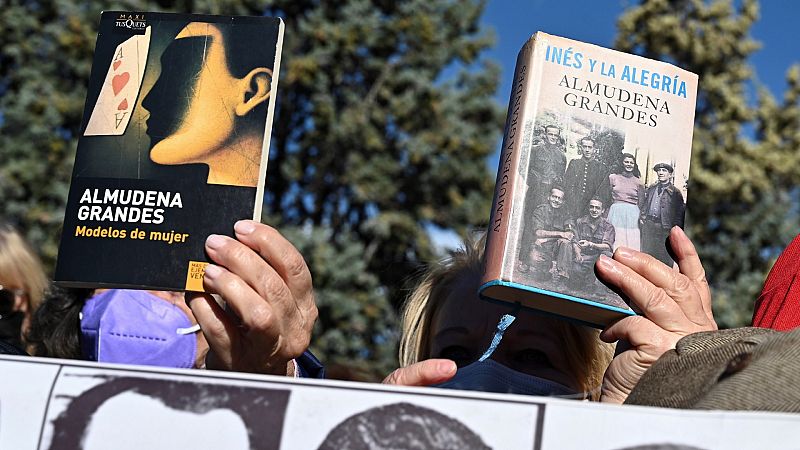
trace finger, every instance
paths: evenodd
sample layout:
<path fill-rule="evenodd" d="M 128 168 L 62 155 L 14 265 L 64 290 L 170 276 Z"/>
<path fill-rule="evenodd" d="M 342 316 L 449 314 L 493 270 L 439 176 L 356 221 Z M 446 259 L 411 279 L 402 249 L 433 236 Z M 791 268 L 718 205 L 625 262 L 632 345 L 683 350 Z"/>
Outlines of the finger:
<path fill-rule="evenodd" d="M 669 267 L 651 255 L 620 246 L 615 253 L 614 259 L 622 263 L 652 283 L 655 287 L 663 289 L 664 293 L 678 305 L 688 319 L 697 324 L 703 324 L 707 322 L 707 316 L 700 296 L 693 282 L 683 274 Z"/>
<path fill-rule="evenodd" d="M 678 304 L 661 289 L 656 286 L 629 267 L 603 255 L 597 260 L 596 267 L 598 276 L 605 282 L 631 300 L 633 304 L 639 308 L 646 317 L 662 328 L 672 331 L 686 331 L 688 320 Z"/>
<path fill-rule="evenodd" d="M 600 339 L 605 342 L 612 343 L 617 341 L 626 342 L 629 346 L 634 348 L 647 347 L 652 347 L 664 350 L 673 348 L 679 339 L 677 335 L 667 332 L 656 324 L 644 317 L 640 316 L 631 316 L 620 320 L 612 324 L 601 332 Z"/>
<path fill-rule="evenodd" d="M 233 313 L 239 318 L 247 330 L 256 330 L 262 335 L 267 338 L 277 339 L 279 332 L 274 310 L 269 302 L 264 300 L 260 294 L 253 290 L 249 284 L 244 282 L 242 278 L 232 273 L 225 268 L 210 263 L 205 269 L 204 278 L 204 286 L 207 291 L 216 293 L 222 296 Z M 287 311 L 290 315 L 293 310 Z"/>
<path fill-rule="evenodd" d="M 273 227 L 250 220 L 240 220 L 234 226 L 237 239 L 249 246 L 259 254 L 275 271 L 285 282 L 294 296 L 301 300 L 307 301 L 312 288 L 311 274 L 304 259 L 298 250 Z"/>
<path fill-rule="evenodd" d="M 218 357 L 225 359 L 228 364 L 231 362 L 223 355 L 229 355 L 233 344 L 231 338 L 239 332 L 236 325 L 214 299 L 211 295 L 197 292 L 185 292 L 185 300 L 188 306 L 191 310 L 205 337 L 210 347 Z"/>
<path fill-rule="evenodd" d="M 287 314 L 294 314 L 297 308 L 294 302 L 292 294 L 284 281 L 266 261 L 248 246 L 227 236 L 219 235 L 210 235 L 206 241 L 206 249 L 211 259 L 225 268 L 219 279 L 211 280 L 212 284 L 223 297 L 236 309 L 259 308 L 263 300 L 278 306 Z M 235 274 L 235 279 L 226 275 Z M 209 276 L 207 267 L 205 277 Z"/>
<path fill-rule="evenodd" d="M 675 226 L 670 232 L 669 238 L 671 247 L 676 256 L 678 265 L 682 273 L 694 282 L 702 300 L 702 305 L 708 319 L 714 323 L 711 301 L 711 295 L 704 268 L 695 247 L 683 230 L 679 227 Z"/>
<path fill-rule="evenodd" d="M 429 359 L 402 368 L 398 368 L 383 380 L 384 384 L 400 385 L 405 386 L 427 386 L 444 382 L 452 378 L 458 369 L 454 361 L 443 359 Z"/>

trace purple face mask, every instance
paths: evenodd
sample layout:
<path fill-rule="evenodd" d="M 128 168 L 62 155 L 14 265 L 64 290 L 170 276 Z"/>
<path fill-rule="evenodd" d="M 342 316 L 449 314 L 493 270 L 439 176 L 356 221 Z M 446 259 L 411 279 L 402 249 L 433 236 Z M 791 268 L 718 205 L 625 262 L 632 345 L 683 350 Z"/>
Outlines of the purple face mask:
<path fill-rule="evenodd" d="M 197 339 L 194 333 L 199 327 L 193 326 L 189 318 L 181 309 L 167 301 L 145 291 L 123 290 L 112 289 L 96 295 L 88 300 L 82 309 L 81 324 L 81 347 L 84 358 L 94 361 L 167 367 L 190 368 L 194 366 L 197 348 Z"/>

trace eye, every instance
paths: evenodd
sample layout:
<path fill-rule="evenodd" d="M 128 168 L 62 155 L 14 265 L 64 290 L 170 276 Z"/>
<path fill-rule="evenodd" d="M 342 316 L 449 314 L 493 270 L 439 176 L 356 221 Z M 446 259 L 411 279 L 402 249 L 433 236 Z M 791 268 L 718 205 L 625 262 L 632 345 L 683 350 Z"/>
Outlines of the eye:
<path fill-rule="evenodd" d="M 474 358 L 473 352 L 463 346 L 454 345 L 443 348 L 436 357 L 454 360 L 459 368 L 472 362 Z"/>
<path fill-rule="evenodd" d="M 553 367 L 548 357 L 544 352 L 534 349 L 526 349 L 515 353 L 514 358 L 515 363 L 526 366 L 545 367 Z"/>

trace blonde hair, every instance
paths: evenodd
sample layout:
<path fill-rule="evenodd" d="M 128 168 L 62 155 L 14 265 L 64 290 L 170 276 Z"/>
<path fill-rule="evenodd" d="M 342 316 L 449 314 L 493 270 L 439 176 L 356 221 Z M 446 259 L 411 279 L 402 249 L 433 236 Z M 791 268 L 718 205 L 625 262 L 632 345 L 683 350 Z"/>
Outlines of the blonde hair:
<path fill-rule="evenodd" d="M 482 272 L 482 266 L 486 235 L 477 241 L 468 239 L 462 248 L 452 253 L 450 257 L 430 266 L 422 276 L 419 283 L 407 298 L 401 313 L 401 335 L 399 347 L 399 360 L 402 367 L 430 358 L 431 334 L 431 322 L 437 311 L 444 302 L 453 285 L 454 280 L 465 273 L 480 277 Z M 601 385 L 604 373 L 613 356 L 613 346 L 599 341 L 599 331 L 591 328 L 552 318 L 544 318 L 552 321 L 552 325 L 564 344 L 565 354 L 569 367 L 583 392 L 591 392 L 592 399 L 599 400 L 599 392 L 597 388 Z"/>
<path fill-rule="evenodd" d="M 0 283 L 13 283 L 20 286 L 25 292 L 27 297 L 28 315 L 32 314 L 41 303 L 48 281 L 39 258 L 16 229 L 7 224 L 0 224 Z"/>

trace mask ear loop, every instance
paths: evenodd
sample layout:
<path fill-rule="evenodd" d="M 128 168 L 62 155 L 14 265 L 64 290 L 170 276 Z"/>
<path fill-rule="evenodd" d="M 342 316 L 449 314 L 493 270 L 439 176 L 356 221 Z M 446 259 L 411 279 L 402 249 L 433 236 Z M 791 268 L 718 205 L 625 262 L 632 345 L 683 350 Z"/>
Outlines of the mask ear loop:
<path fill-rule="evenodd" d="M 195 333 L 201 330 L 199 323 L 190 327 L 182 328 L 177 328 L 176 330 L 176 334 L 181 335 L 185 335 Z"/>
<path fill-rule="evenodd" d="M 499 345 L 502 340 L 504 333 L 514 321 L 521 305 L 517 302 L 513 310 L 510 314 L 504 314 L 500 319 L 489 346 L 483 354 L 478 360 L 479 362 L 483 362 L 491 356 Z"/>

